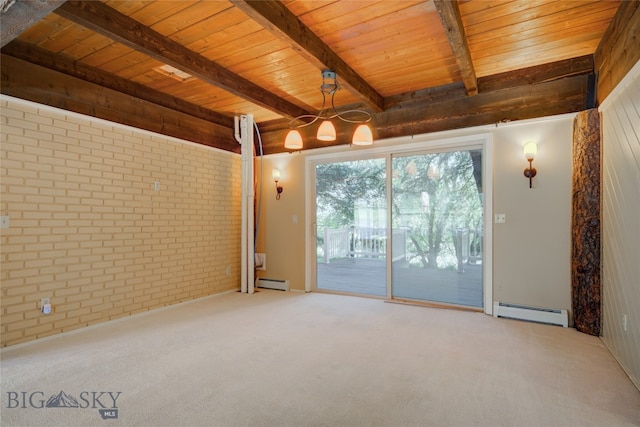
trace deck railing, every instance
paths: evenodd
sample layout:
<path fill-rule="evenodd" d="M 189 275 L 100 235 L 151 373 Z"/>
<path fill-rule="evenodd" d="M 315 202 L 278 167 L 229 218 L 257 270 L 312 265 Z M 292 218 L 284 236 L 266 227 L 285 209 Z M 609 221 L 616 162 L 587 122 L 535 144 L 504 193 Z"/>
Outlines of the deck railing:
<path fill-rule="evenodd" d="M 453 235 L 458 263 L 458 272 L 464 272 L 464 264 L 475 264 L 482 261 L 483 255 L 482 251 L 483 245 L 483 234 L 481 230 L 457 229 L 453 231 Z"/>
<path fill-rule="evenodd" d="M 322 247 L 323 263 L 330 263 L 332 259 L 349 258 L 382 258 L 387 255 L 386 244 L 386 230 L 378 228 L 350 227 L 336 229 L 324 228 Z M 464 265 L 481 263 L 483 256 L 482 250 L 483 246 L 483 234 L 481 230 L 457 229 L 452 231 L 452 237 L 454 242 L 459 272 L 464 272 Z M 394 229 L 392 237 L 393 261 L 404 260 L 407 256 L 407 239 L 408 229 Z"/>
<path fill-rule="evenodd" d="M 386 244 L 386 229 L 358 227 L 346 227 L 348 228 L 334 229 L 325 228 L 323 235 L 323 259 L 325 263 L 330 263 L 331 259 L 344 258 L 348 257 L 357 258 L 380 258 L 385 257 L 387 253 Z M 407 234 L 407 230 L 399 229 L 393 231 L 392 235 L 393 255 L 393 261 L 395 261 L 406 258 Z"/>
<path fill-rule="evenodd" d="M 345 258 L 349 256 L 351 250 L 350 245 L 351 240 L 349 228 L 334 229 L 324 228 L 323 253 L 324 259 L 324 263 L 329 263 L 331 259 L 341 258 Z"/>

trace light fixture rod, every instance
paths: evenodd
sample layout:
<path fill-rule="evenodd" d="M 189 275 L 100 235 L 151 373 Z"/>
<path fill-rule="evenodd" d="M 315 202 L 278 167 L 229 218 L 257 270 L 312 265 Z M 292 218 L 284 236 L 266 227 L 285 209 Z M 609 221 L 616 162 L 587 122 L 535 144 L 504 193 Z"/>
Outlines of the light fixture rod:
<path fill-rule="evenodd" d="M 524 169 L 524 176 L 529 179 L 529 187 L 531 190 L 532 186 L 532 178 L 536 176 L 537 172 L 536 168 L 533 167 L 532 164 L 533 159 L 528 159 L 529 165 L 529 167 Z"/>
<path fill-rule="evenodd" d="M 370 122 L 372 117 L 370 113 L 364 110 L 356 109 L 347 110 L 340 113 L 336 109 L 334 101 L 335 93 L 342 88 L 337 79 L 337 74 L 331 70 L 323 70 L 321 74 L 323 81 L 320 90 L 323 97 L 322 106 L 319 113 L 316 115 L 309 114 L 296 117 L 289 122 L 290 129 L 299 129 L 313 124 L 320 119 L 329 120 L 336 118 L 348 123 L 357 124 L 364 124 Z M 364 116 L 364 118 L 358 120 L 349 118 L 344 116 L 353 113 Z M 324 114 L 330 110 L 326 107 L 327 101 L 327 95 L 331 95 L 331 114 Z M 302 124 L 296 125 L 294 123 L 301 120 Z M 305 119 L 312 119 L 306 122 Z"/>

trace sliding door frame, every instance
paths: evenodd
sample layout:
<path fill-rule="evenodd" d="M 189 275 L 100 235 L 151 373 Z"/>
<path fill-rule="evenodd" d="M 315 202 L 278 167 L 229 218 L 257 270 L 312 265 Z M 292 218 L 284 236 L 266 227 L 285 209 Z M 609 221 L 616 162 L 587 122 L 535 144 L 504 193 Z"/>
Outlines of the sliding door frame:
<path fill-rule="evenodd" d="M 316 215 L 315 208 L 316 190 L 316 180 L 315 169 L 317 164 L 385 157 L 387 170 L 389 170 L 392 155 L 397 155 L 428 151 L 466 149 L 471 146 L 482 147 L 482 168 L 484 207 L 483 288 L 483 297 L 484 313 L 491 315 L 493 310 L 493 282 L 492 278 L 493 262 L 492 251 L 493 219 L 493 136 L 489 133 L 449 138 L 437 138 L 427 135 L 414 136 L 377 141 L 375 146 L 370 148 L 350 147 L 349 146 L 329 149 L 317 154 L 308 154 L 305 158 L 305 223 L 307 227 L 305 234 L 305 291 L 310 292 L 316 289 Z M 391 258 L 387 256 L 387 297 L 391 298 L 391 273 L 390 262 Z M 391 204 L 391 181 L 387 175 L 387 206 Z M 391 253 L 391 240 L 387 238 L 387 254 Z M 388 214 L 387 222 L 388 230 L 391 230 L 391 220 Z"/>

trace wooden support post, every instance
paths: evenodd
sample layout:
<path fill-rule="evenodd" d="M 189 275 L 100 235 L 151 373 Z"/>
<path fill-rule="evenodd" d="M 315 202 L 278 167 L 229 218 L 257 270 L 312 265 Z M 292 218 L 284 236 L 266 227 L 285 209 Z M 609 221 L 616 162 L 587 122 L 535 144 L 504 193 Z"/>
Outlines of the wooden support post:
<path fill-rule="evenodd" d="M 601 157 L 600 128 L 600 116 L 597 108 L 579 112 L 574 122 L 573 135 L 572 208 L 572 242 L 571 261 L 572 307 L 574 323 L 577 330 L 589 334 L 599 336 L 601 321 L 601 280 L 600 276 L 601 260 L 600 240 L 601 226 L 601 176 L 600 161 Z"/>

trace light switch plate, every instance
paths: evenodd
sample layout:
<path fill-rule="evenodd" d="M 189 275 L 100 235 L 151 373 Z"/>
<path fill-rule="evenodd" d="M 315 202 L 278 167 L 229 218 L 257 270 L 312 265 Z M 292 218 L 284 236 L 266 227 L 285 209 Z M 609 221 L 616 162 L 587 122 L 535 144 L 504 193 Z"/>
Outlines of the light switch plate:
<path fill-rule="evenodd" d="M 9 228 L 10 226 L 10 220 L 9 216 L 3 215 L 1 216 L 0 217 L 0 228 Z"/>

